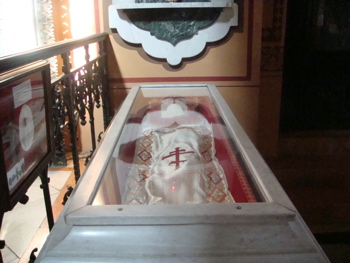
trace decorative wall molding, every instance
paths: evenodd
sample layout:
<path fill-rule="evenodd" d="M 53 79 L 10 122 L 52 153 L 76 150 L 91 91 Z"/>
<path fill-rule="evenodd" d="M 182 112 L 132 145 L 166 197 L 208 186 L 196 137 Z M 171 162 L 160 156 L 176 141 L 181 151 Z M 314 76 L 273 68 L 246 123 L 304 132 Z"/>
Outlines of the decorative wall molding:
<path fill-rule="evenodd" d="M 282 39 L 283 20 L 285 5 L 286 5 L 285 0 L 264 0 L 264 5 L 266 5 L 272 9 L 272 14 L 267 14 L 270 16 L 272 15 L 272 24 L 268 25 L 263 25 L 262 32 L 262 41 L 265 42 L 280 42 Z M 266 10 L 269 8 L 263 8 Z"/>
<path fill-rule="evenodd" d="M 36 14 L 36 22 L 38 38 L 38 46 L 41 46 L 55 43 L 54 23 L 53 18 L 53 13 L 52 0 L 35 0 Z M 46 60 L 50 63 L 51 69 L 51 75 L 56 76 L 58 75 L 58 62 L 56 56 Z"/>
<path fill-rule="evenodd" d="M 173 66 L 179 65 L 183 58 L 188 58 L 193 57 L 201 53 L 206 46 L 206 43 L 218 41 L 227 35 L 231 26 L 238 26 L 238 5 L 229 0 L 219 0 L 222 2 L 231 2 L 230 7 L 223 8 L 216 21 L 207 27 L 198 30 L 193 36 L 188 39 L 183 39 L 174 45 L 166 40 L 159 39 L 150 32 L 139 28 L 131 21 L 126 12 L 121 9 L 117 9 L 115 5 L 109 6 L 109 22 L 110 28 L 116 28 L 120 36 L 126 41 L 133 44 L 141 44 L 146 53 L 155 58 L 166 59 L 169 64 Z M 174 12 L 181 12 L 182 8 L 173 8 Z M 120 1 L 114 0 L 114 4 Z M 164 3 L 164 5 L 168 5 L 172 3 Z"/>
<path fill-rule="evenodd" d="M 284 47 L 278 47 L 269 46 L 265 47 L 262 47 L 261 68 L 262 71 L 283 71 L 283 67 Z"/>
<path fill-rule="evenodd" d="M 52 1 L 50 0 L 36 0 L 36 7 L 37 25 L 39 37 L 38 36 L 39 45 L 42 45 L 51 44 L 55 42 L 55 40 L 53 18 Z"/>
<path fill-rule="evenodd" d="M 287 4 L 285 0 L 265 0 L 264 3 L 264 8 L 262 34 L 262 42 L 263 46 L 261 52 L 261 71 L 268 72 L 279 72 L 283 71 L 284 51 L 284 47 L 282 42 L 283 38 L 284 19 L 286 4 Z M 267 19 L 272 17 L 272 19 Z"/>

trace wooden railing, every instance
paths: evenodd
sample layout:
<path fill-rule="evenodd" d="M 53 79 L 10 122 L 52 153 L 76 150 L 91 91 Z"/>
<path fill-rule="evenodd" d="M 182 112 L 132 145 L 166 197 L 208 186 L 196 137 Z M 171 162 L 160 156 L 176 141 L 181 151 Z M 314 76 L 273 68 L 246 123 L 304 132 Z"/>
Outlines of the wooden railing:
<path fill-rule="evenodd" d="M 60 165 L 64 166 L 67 164 L 66 153 L 66 146 L 64 133 L 69 133 L 68 139 L 72 154 L 75 176 L 75 180 L 78 181 L 80 174 L 78 150 L 78 137 L 77 130 L 78 124 L 85 125 L 89 122 L 90 128 L 92 146 L 91 155 L 96 148 L 96 134 L 94 118 L 94 109 L 102 106 L 104 123 L 104 129 L 106 129 L 111 119 L 111 113 L 109 105 L 108 86 L 107 53 L 107 44 L 109 40 L 107 33 L 102 33 L 83 38 L 59 42 L 32 50 L 27 52 L 0 58 L 0 73 L 38 61 L 46 60 L 58 56 L 62 58 L 62 74 L 52 77 L 51 83 L 54 101 L 53 104 L 55 147 L 55 155 L 52 161 L 54 165 Z M 72 50 L 83 47 L 85 51 L 85 64 L 78 68 L 72 69 L 72 62 L 71 60 Z M 90 60 L 90 50 L 91 44 L 97 44 L 98 52 L 96 58 Z"/>

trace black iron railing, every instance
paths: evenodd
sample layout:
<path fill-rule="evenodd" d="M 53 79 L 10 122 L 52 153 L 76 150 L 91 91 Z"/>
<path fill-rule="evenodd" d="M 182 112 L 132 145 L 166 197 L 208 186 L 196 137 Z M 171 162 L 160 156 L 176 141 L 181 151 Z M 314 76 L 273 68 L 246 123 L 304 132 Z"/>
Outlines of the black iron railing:
<path fill-rule="evenodd" d="M 103 111 L 104 129 L 106 129 L 111 119 L 111 113 L 109 105 L 108 86 L 107 53 L 107 44 L 109 40 L 107 32 L 80 39 L 64 41 L 42 47 L 23 53 L 0 58 L 0 73 L 38 61 L 49 59 L 60 55 L 62 59 L 62 74 L 54 77 L 51 81 L 53 96 L 54 100 L 53 105 L 53 118 L 55 130 L 55 155 L 53 159 L 53 164 L 57 166 L 64 166 L 67 164 L 66 153 L 66 146 L 64 133 L 69 133 L 68 138 L 73 160 L 75 177 L 76 182 L 80 176 L 78 145 L 78 137 L 77 130 L 78 124 L 85 125 L 89 122 L 90 128 L 92 146 L 91 155 L 95 149 L 97 141 L 94 114 L 96 108 L 102 107 Z M 82 47 L 85 49 L 85 64 L 81 67 L 72 69 L 71 54 L 73 50 Z M 97 44 L 98 50 L 98 54 L 94 59 L 90 59 L 90 48 L 93 44 Z"/>

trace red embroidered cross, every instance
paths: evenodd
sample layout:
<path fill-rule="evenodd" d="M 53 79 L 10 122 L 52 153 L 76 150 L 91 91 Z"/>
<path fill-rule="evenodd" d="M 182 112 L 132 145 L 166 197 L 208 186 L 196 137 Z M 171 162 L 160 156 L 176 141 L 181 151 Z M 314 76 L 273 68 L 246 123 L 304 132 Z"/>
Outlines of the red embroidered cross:
<path fill-rule="evenodd" d="M 183 163 L 187 161 L 188 160 L 180 160 L 180 156 L 181 154 L 196 153 L 193 151 L 187 151 L 187 153 L 185 149 L 180 149 L 180 147 L 176 147 L 175 150 L 175 151 L 170 152 L 170 154 L 169 155 L 162 158 L 162 160 L 163 160 L 170 157 L 175 156 L 175 161 L 170 162 L 169 165 L 173 164 L 177 165 L 175 167 L 175 171 L 176 170 L 180 168 L 180 163 Z"/>

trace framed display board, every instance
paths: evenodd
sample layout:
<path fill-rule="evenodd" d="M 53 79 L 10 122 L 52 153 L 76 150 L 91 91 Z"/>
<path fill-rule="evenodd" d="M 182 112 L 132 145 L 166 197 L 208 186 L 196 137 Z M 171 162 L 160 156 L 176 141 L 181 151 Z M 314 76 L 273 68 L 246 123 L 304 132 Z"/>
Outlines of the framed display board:
<path fill-rule="evenodd" d="M 47 167 L 51 159 L 54 147 L 53 142 L 52 109 L 52 95 L 50 87 L 50 66 L 46 63 L 35 63 L 24 67 L 18 68 L 0 75 L 0 141 L 2 146 L 0 153 L 0 191 L 1 209 L 5 212 L 11 210 L 24 195 L 33 182 Z"/>

